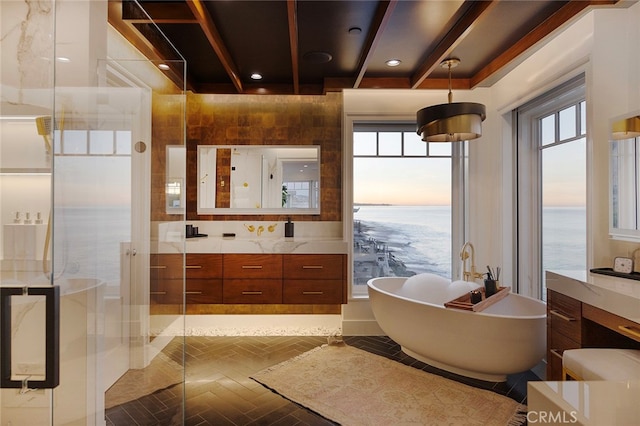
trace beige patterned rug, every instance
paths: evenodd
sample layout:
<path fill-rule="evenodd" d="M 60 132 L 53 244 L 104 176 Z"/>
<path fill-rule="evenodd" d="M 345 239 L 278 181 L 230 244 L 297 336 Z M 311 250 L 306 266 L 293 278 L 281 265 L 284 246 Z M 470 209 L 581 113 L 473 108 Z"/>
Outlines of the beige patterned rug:
<path fill-rule="evenodd" d="M 316 348 L 299 356 L 264 370 L 252 376 L 254 380 L 285 397 L 331 420 L 346 426 L 357 425 L 520 425 L 526 422 L 526 407 L 505 396 L 452 381 L 344 344 L 334 344 Z"/>

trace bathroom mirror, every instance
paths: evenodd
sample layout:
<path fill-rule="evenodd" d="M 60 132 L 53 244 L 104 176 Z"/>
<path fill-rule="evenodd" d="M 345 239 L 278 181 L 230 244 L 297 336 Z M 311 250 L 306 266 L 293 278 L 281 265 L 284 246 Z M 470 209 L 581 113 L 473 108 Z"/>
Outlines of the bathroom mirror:
<path fill-rule="evenodd" d="M 638 189 L 640 185 L 640 113 L 615 118 L 611 120 L 610 149 L 610 234 L 612 238 L 636 240 L 640 240 L 640 195 Z"/>
<path fill-rule="evenodd" d="M 198 214 L 280 214 L 284 213 L 313 214 L 320 214 L 320 146 L 242 146 L 200 145 L 197 152 Z"/>
<path fill-rule="evenodd" d="M 184 179 L 186 171 L 186 150 L 184 146 L 178 145 L 170 145 L 166 147 L 166 177 L 165 188 L 166 210 L 166 214 L 182 214 L 185 212 L 184 205 L 184 196 L 185 192 L 184 183 Z"/>

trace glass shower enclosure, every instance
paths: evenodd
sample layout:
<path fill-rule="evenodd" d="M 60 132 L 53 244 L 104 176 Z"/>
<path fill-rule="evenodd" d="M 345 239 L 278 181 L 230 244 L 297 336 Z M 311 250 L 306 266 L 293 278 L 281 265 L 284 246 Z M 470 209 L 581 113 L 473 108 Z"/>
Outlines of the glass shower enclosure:
<path fill-rule="evenodd" d="M 167 171 L 167 153 L 170 147 L 176 164 L 183 163 L 185 130 L 185 64 L 178 52 L 163 61 L 169 72 L 159 69 L 160 61 L 148 61 L 108 25 L 110 1 L 51 1 L 33 2 L 1 1 L 0 198 L 0 342 L 0 425 L 118 424 L 114 417 L 114 407 L 170 385 L 183 395 L 184 368 L 179 355 L 168 360 L 160 351 L 180 334 L 174 330 L 183 323 L 180 314 L 162 316 L 162 322 L 150 314 L 150 256 L 170 233 L 172 251 L 184 254 L 184 208 L 180 194 L 184 192 L 184 167 L 174 166 Z M 152 193 L 151 179 L 166 179 L 165 193 Z M 160 379 L 153 373 L 159 369 L 171 372 Z M 182 403 L 175 416 L 184 412 Z M 164 333 L 171 326 L 173 334 Z"/>

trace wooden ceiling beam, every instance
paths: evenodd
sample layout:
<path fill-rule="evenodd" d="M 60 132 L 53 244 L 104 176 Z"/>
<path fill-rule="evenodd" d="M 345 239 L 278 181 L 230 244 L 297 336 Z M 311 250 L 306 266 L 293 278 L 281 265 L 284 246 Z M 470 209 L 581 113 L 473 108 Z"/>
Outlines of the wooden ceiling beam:
<path fill-rule="evenodd" d="M 515 43 L 509 48 L 495 58 L 475 74 L 471 79 L 471 88 L 476 87 L 499 72 L 504 73 L 509 72 L 509 64 L 521 55 L 560 28 L 565 25 L 590 6 L 607 6 L 616 4 L 619 0 L 590 1 L 572 0 L 567 3 L 552 15 Z"/>
<path fill-rule="evenodd" d="M 486 15 L 489 10 L 497 4 L 497 1 L 467 1 L 468 8 L 458 20 L 448 29 L 446 34 L 442 35 L 436 47 L 431 51 L 426 59 L 417 69 L 411 78 L 411 88 L 415 89 L 420 88 L 425 79 L 436 69 L 439 67 L 441 62 L 448 57 L 455 47 L 459 45 L 482 17 Z"/>
<path fill-rule="evenodd" d="M 290 47 L 290 51 L 292 67 L 292 78 L 294 94 L 299 94 L 300 87 L 299 86 L 299 67 L 298 44 L 298 25 L 297 4 L 297 0 L 287 0 L 288 24 Z"/>
<path fill-rule="evenodd" d="M 356 79 L 352 88 L 358 88 L 367 70 L 368 63 L 372 56 L 374 51 L 382 36 L 384 30 L 398 1 L 399 0 L 387 0 L 379 2 L 372 25 L 368 35 L 356 69 L 358 70 Z"/>
<path fill-rule="evenodd" d="M 108 7 L 108 23 L 149 60 L 158 64 L 165 63 L 171 68 L 163 73 L 182 91 L 185 87 L 185 77 L 182 66 L 176 67 L 176 61 L 183 61 L 176 56 L 170 57 L 160 46 L 163 40 L 166 43 L 165 37 L 158 33 L 156 38 L 155 43 L 150 40 L 148 35 L 143 35 L 129 20 L 125 20 L 122 16 L 131 15 L 132 2 L 109 2 Z M 194 90 L 187 77 L 186 82 L 186 90 Z M 167 46 L 165 50 L 175 52 L 172 46 Z"/>
<path fill-rule="evenodd" d="M 238 69 L 231 56 L 211 16 L 202 0 L 189 0 L 187 3 L 206 37 L 222 64 L 238 93 L 243 93 L 243 88 Z"/>
<path fill-rule="evenodd" d="M 132 23 L 150 23 L 148 22 L 161 23 L 178 24 L 185 23 L 198 24 L 193 14 L 186 3 L 173 2 L 169 5 L 165 2 L 147 2 L 144 2 L 144 12 L 137 6 L 133 6 L 128 10 L 134 13 L 127 13 L 123 14 L 123 19 L 127 20 Z"/>

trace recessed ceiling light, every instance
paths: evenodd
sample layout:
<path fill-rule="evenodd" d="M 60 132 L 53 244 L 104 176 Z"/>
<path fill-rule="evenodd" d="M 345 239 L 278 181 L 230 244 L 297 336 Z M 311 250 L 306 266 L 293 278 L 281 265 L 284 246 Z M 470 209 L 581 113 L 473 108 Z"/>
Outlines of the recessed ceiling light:
<path fill-rule="evenodd" d="M 256 80 L 260 80 L 264 77 L 259 73 L 252 73 L 250 77 L 251 79 Z"/>
<path fill-rule="evenodd" d="M 312 51 L 306 52 L 303 56 L 303 60 L 309 63 L 314 64 L 318 64 L 327 63 L 332 60 L 332 56 L 330 53 L 321 51 Z"/>
<path fill-rule="evenodd" d="M 351 27 L 350 29 L 349 27 L 348 33 L 351 34 L 356 35 L 361 33 L 362 31 L 363 30 L 359 27 Z"/>
<path fill-rule="evenodd" d="M 390 59 L 385 62 L 387 66 L 391 67 L 395 67 L 400 65 L 401 61 L 398 59 Z"/>
<path fill-rule="evenodd" d="M 67 57 L 56 57 L 57 61 L 63 63 L 68 63 L 72 61 Z"/>
<path fill-rule="evenodd" d="M 162 70 L 168 70 L 171 68 L 166 64 L 162 63 L 158 65 L 158 69 L 159 68 Z"/>

